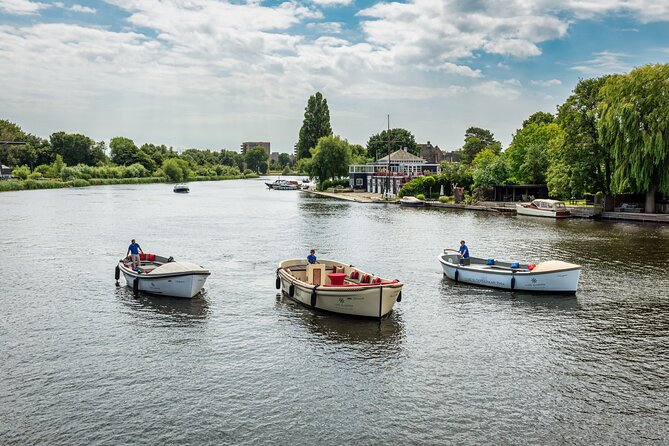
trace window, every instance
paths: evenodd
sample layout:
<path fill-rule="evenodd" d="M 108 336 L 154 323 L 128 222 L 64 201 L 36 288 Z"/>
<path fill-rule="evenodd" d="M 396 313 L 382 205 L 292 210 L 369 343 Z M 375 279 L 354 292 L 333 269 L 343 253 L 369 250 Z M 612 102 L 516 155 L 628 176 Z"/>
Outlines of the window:
<path fill-rule="evenodd" d="M 362 186 L 363 184 L 363 178 L 356 178 L 355 183 L 356 186 Z"/>

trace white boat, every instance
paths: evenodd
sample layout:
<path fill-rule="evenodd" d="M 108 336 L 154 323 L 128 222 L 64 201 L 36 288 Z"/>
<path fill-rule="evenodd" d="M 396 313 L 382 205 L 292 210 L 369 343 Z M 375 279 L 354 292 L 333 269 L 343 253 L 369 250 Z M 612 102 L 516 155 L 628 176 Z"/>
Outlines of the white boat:
<path fill-rule="evenodd" d="M 443 254 L 438 257 L 443 269 L 444 275 L 450 279 L 459 282 L 515 291 L 562 293 L 574 294 L 576 292 L 582 267 L 578 265 L 560 261 L 544 261 L 535 265 L 517 262 L 506 262 L 472 257 L 463 260 L 456 250 L 444 250 Z"/>
<path fill-rule="evenodd" d="M 177 193 L 189 193 L 189 187 L 187 184 L 179 183 L 181 184 L 176 184 L 173 189 L 174 192 Z"/>
<path fill-rule="evenodd" d="M 315 264 L 308 264 L 304 259 L 291 259 L 280 262 L 277 272 L 276 287 L 292 299 L 308 307 L 329 312 L 352 316 L 382 318 L 391 312 L 395 303 L 400 301 L 403 284 L 397 280 L 392 280 L 369 274 L 346 263 L 330 260 L 320 260 Z"/>
<path fill-rule="evenodd" d="M 135 293 L 141 291 L 154 294 L 177 297 L 192 298 L 201 291 L 210 273 L 208 270 L 194 263 L 178 261 L 153 254 L 140 254 L 140 268 L 134 269 L 129 257 L 119 261 L 115 271 L 115 276 L 117 283 L 122 273 L 128 287 L 132 288 Z"/>
<path fill-rule="evenodd" d="M 421 200 L 415 197 L 411 196 L 406 196 L 401 199 L 399 203 L 401 206 L 410 207 L 423 207 L 425 204 L 424 200 Z"/>
<path fill-rule="evenodd" d="M 557 218 L 566 218 L 571 217 L 571 214 L 563 202 L 557 200 L 543 199 L 536 199 L 528 204 L 516 204 L 516 210 L 518 215 L 523 215 L 544 217 Z"/>
<path fill-rule="evenodd" d="M 297 190 L 301 187 L 297 181 L 281 180 L 276 180 L 272 183 L 265 183 L 269 189 L 278 190 Z"/>

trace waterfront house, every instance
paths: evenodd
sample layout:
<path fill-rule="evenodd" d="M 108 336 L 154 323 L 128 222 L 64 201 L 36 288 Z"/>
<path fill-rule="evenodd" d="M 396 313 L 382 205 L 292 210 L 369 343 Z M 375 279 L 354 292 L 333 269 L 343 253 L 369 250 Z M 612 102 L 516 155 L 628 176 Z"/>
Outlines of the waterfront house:
<path fill-rule="evenodd" d="M 434 164 L 435 163 L 440 163 L 444 159 L 444 155 L 439 146 L 433 146 L 429 140 L 426 144 L 417 144 L 421 158 L 427 161 L 426 162 Z"/>
<path fill-rule="evenodd" d="M 436 163 L 429 163 L 424 159 L 401 149 L 390 154 L 390 157 L 386 156 L 376 161 L 361 165 L 349 165 L 349 172 L 350 185 L 352 189 L 365 191 L 373 193 L 380 193 L 392 197 L 397 196 L 400 188 L 413 178 L 427 174 L 435 174 L 440 173 L 440 165 Z"/>
<path fill-rule="evenodd" d="M 8 179 L 12 177 L 12 168 L 9 167 L 3 164 L 0 164 L 0 179 Z"/>

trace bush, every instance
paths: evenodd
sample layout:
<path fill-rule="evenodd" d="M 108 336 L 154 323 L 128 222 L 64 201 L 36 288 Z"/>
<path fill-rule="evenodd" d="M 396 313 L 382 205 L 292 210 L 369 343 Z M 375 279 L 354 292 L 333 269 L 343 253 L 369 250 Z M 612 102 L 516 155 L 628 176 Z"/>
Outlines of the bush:
<path fill-rule="evenodd" d="M 76 179 L 76 177 L 77 171 L 72 167 L 70 167 L 66 166 L 62 168 L 60 172 L 60 176 L 63 181 L 68 181 Z"/>
<path fill-rule="evenodd" d="M 141 163 L 135 163 L 125 168 L 125 173 L 124 178 L 140 178 L 149 176 L 149 171 Z"/>
<path fill-rule="evenodd" d="M 77 179 L 69 183 L 74 187 L 85 187 L 90 186 L 90 183 L 87 181 L 83 179 Z"/>
<path fill-rule="evenodd" d="M 51 166 L 47 164 L 43 164 L 38 166 L 34 169 L 34 173 L 39 173 L 44 177 L 48 176 L 48 174 L 51 168 Z"/>
<path fill-rule="evenodd" d="M 42 174 L 39 172 L 36 171 L 32 173 L 27 177 L 30 179 L 37 179 L 42 178 Z"/>
<path fill-rule="evenodd" d="M 22 165 L 24 166 L 17 167 L 12 170 L 12 174 L 13 176 L 22 180 L 26 180 L 30 174 L 31 173 L 30 168 L 26 165 Z"/>
<path fill-rule="evenodd" d="M 415 197 L 419 200 L 425 200 L 425 195 L 423 194 L 417 194 Z"/>
<path fill-rule="evenodd" d="M 24 188 L 22 182 L 13 180 L 8 180 L 10 181 L 0 181 L 0 192 L 10 191 L 14 191 L 23 190 Z"/>
<path fill-rule="evenodd" d="M 183 160 L 175 158 L 171 158 L 164 161 L 162 166 L 162 170 L 164 174 L 168 181 L 174 182 L 178 182 L 183 181 L 189 176 L 189 171 L 188 164 Z"/>
<path fill-rule="evenodd" d="M 326 180 L 320 183 L 318 189 L 321 190 L 325 190 L 339 186 L 350 187 L 350 182 L 348 178 L 341 178 L 343 179 L 330 180 Z"/>
<path fill-rule="evenodd" d="M 438 200 L 439 200 L 440 203 L 453 203 L 453 197 L 451 196 L 440 196 Z"/>

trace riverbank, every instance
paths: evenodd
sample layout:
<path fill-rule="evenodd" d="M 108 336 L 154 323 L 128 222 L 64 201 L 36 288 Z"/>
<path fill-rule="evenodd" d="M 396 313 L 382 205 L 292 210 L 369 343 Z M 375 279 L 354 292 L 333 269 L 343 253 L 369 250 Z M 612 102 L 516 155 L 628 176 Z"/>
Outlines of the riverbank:
<path fill-rule="evenodd" d="M 618 221 L 629 221 L 646 223 L 669 224 L 669 214 L 653 214 L 637 213 L 615 212 L 602 212 L 601 207 L 593 206 L 567 206 L 573 218 L 600 219 Z M 505 202 L 480 202 L 472 205 L 449 203 L 442 203 L 438 201 L 425 201 L 425 207 L 443 208 L 478 211 L 495 212 L 507 215 L 516 215 L 516 210 L 515 203 Z M 316 195 L 328 197 L 347 201 L 363 203 L 378 203 L 397 204 L 398 200 L 386 201 L 382 199 L 382 195 L 378 194 L 363 192 L 328 192 L 308 190 L 306 192 Z"/>
<path fill-rule="evenodd" d="M 12 180 L 0 181 L 0 192 L 6 192 L 28 190 L 51 189 L 108 185 L 139 184 L 172 183 L 172 181 L 164 177 L 144 177 L 142 178 L 93 178 L 88 180 L 80 179 L 68 181 L 46 180 Z M 257 174 L 242 175 L 218 176 L 201 176 L 189 178 L 184 182 L 209 181 L 217 181 L 258 178 Z"/>

